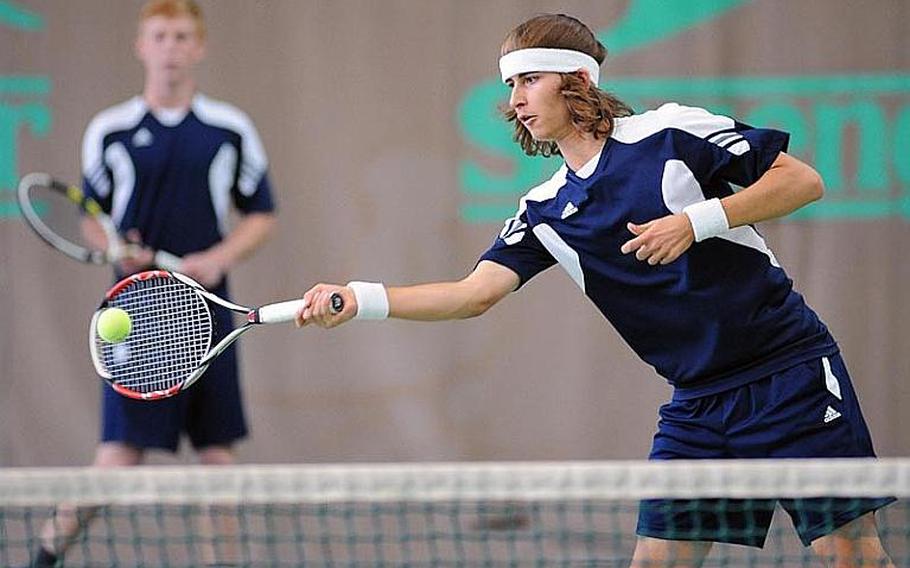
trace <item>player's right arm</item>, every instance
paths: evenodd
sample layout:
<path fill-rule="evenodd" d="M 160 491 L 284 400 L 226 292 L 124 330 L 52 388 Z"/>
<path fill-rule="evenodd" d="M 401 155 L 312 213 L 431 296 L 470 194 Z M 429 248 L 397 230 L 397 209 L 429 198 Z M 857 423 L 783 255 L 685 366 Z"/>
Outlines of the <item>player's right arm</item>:
<path fill-rule="evenodd" d="M 389 307 L 389 317 L 421 321 L 436 321 L 471 318 L 482 314 L 519 286 L 520 282 L 519 276 L 512 270 L 494 262 L 482 260 L 468 276 L 458 281 L 430 283 L 410 286 L 386 288 Z M 297 315 L 298 326 L 313 324 L 328 328 L 344 323 L 357 315 L 359 307 L 353 290 L 349 287 L 329 284 L 317 284 L 302 296 L 309 306 Z M 338 293 L 344 299 L 345 307 L 339 314 L 332 314 L 330 310 L 330 298 L 333 293 Z"/>

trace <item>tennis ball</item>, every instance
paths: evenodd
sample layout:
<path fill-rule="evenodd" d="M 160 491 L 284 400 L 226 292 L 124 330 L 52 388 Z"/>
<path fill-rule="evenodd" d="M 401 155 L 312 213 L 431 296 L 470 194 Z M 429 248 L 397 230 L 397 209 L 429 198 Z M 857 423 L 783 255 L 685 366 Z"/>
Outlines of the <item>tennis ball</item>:
<path fill-rule="evenodd" d="M 100 338 L 109 343 L 118 343 L 124 340 L 129 334 L 131 330 L 132 324 L 131 320 L 127 312 L 119 308 L 107 308 L 100 315 L 97 322 L 97 332 Z"/>

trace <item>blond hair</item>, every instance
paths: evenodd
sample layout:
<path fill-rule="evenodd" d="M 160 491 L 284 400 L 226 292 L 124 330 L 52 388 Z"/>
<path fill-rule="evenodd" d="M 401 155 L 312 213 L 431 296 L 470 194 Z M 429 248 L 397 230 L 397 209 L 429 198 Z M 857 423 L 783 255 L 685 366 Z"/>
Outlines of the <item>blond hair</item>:
<path fill-rule="evenodd" d="M 141 8 L 139 22 L 141 23 L 150 18 L 159 16 L 170 19 L 181 17 L 190 17 L 195 23 L 197 36 L 199 40 L 204 40 L 206 36 L 206 30 L 201 8 L 194 0 L 150 0 Z"/>
<path fill-rule="evenodd" d="M 548 48 L 567 49 L 581 52 L 591 56 L 601 65 L 606 59 L 607 51 L 588 27 L 576 18 L 562 14 L 543 14 L 532 18 L 520 24 L 507 35 L 502 44 L 501 55 L 526 48 Z M 613 95 L 602 90 L 577 73 L 561 73 L 560 91 L 564 98 L 573 123 L 579 130 L 592 134 L 598 139 L 608 138 L 614 129 L 614 118 L 633 114 L 632 109 Z M 561 154 L 554 141 L 537 141 L 517 118 L 517 112 L 506 105 L 501 109 L 506 119 L 514 125 L 514 137 L 526 154 L 548 156 Z"/>

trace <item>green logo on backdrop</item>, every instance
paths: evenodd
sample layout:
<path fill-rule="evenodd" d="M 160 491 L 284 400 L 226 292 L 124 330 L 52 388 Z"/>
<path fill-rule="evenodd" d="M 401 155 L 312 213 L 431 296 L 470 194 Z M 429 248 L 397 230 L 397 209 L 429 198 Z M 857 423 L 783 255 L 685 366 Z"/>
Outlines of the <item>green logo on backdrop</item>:
<path fill-rule="evenodd" d="M 905 154 L 910 138 L 910 74 L 861 74 L 763 77 L 690 77 L 608 78 L 603 86 L 640 111 L 670 101 L 702 106 L 751 124 L 777 128 L 791 132 L 790 152 L 815 165 L 827 184 L 826 198 L 795 213 L 791 218 L 826 219 L 868 219 L 895 216 L 910 218 L 910 158 Z M 506 88 L 496 79 L 479 84 L 467 92 L 457 113 L 463 136 L 472 148 L 472 156 L 459 164 L 460 187 L 466 199 L 461 208 L 461 218 L 470 223 L 499 222 L 515 213 L 518 198 L 557 169 L 557 160 L 526 157 L 511 139 L 511 129 L 498 115 L 496 108 L 507 96 Z M 668 3 L 662 0 L 632 0 L 624 17 L 613 28 L 597 34 L 613 57 L 668 39 L 745 4 L 752 0 L 695 0 Z"/>
<path fill-rule="evenodd" d="M 19 216 L 13 193 L 19 177 L 17 166 L 20 134 L 27 131 L 34 137 L 45 137 L 50 130 L 52 112 L 46 101 L 51 90 L 50 77 L 38 75 L 0 74 L 0 218 Z M 0 27 L 26 32 L 35 32 L 44 30 L 44 21 L 40 16 L 6 1 L 0 1 Z"/>

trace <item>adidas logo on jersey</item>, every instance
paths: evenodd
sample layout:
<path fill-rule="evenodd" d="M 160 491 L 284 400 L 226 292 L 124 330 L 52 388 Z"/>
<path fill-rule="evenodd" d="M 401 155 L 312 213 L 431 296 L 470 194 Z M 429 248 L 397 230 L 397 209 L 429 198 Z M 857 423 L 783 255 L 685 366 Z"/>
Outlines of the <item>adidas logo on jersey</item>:
<path fill-rule="evenodd" d="M 840 417 L 841 417 L 841 413 L 836 410 L 830 406 L 827 406 L 825 413 L 824 419 L 824 423 L 828 423 Z"/>
<path fill-rule="evenodd" d="M 143 127 L 134 134 L 132 138 L 132 143 L 134 147 L 145 147 L 151 145 L 153 141 L 153 136 L 151 132 L 147 129 Z"/>
<path fill-rule="evenodd" d="M 578 211 L 577 206 L 571 202 L 567 202 L 561 214 L 561 219 L 565 219 Z"/>

